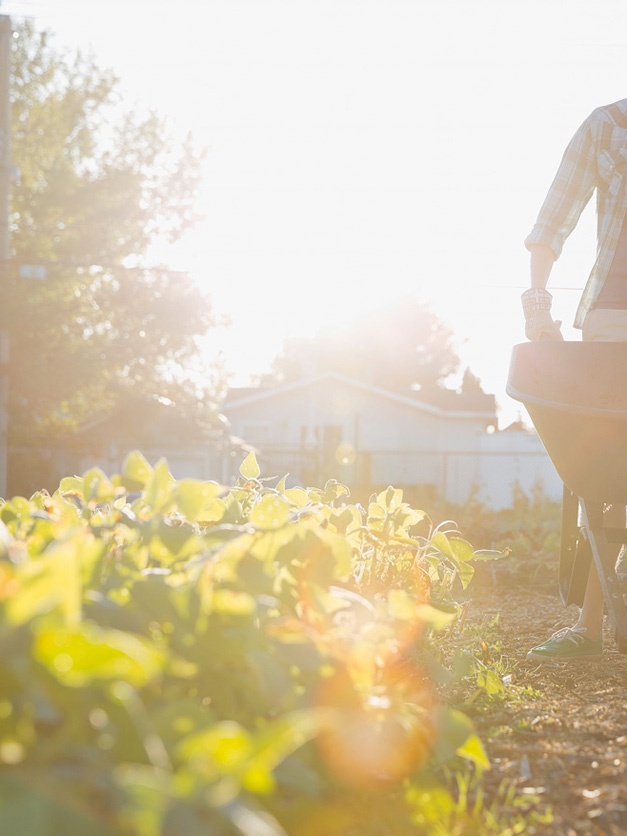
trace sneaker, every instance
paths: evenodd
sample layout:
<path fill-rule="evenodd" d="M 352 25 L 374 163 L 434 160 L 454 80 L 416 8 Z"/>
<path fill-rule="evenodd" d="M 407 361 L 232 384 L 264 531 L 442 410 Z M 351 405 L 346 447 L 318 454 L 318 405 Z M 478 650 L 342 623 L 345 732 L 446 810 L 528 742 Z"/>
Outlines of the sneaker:
<path fill-rule="evenodd" d="M 585 635 L 585 628 L 564 628 L 554 634 L 545 642 L 531 649 L 527 654 L 527 658 L 542 661 L 567 661 L 573 659 L 587 659 L 600 657 L 603 652 L 603 646 L 602 639 L 592 640 Z"/>

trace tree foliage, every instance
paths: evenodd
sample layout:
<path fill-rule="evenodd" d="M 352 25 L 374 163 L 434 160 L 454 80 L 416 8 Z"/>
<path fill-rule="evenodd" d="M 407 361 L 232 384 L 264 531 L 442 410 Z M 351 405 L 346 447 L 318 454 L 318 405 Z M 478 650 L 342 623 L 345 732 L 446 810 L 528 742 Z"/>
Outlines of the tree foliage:
<path fill-rule="evenodd" d="M 408 299 L 363 315 L 345 327 L 329 330 L 312 338 L 301 338 L 288 341 L 273 365 L 272 373 L 264 382 L 289 381 L 308 375 L 332 371 L 375 385 L 401 392 L 441 384 L 444 379 L 458 370 L 460 361 L 456 351 L 453 331 L 433 313 L 429 306 L 414 299 Z"/>
<path fill-rule="evenodd" d="M 11 192 L 11 261 L 4 304 L 11 347 L 10 384 L 12 425 L 21 427 L 80 418 L 117 400 L 130 384 L 136 392 L 161 390 L 164 385 L 185 395 L 186 387 L 172 384 L 172 367 L 189 363 L 197 351 L 195 339 L 215 323 L 209 301 L 187 275 L 143 267 L 150 245 L 159 240 L 174 241 L 194 223 L 194 193 L 199 180 L 201 159 L 190 136 L 180 145 L 167 135 L 165 122 L 158 115 L 127 110 L 116 76 L 98 68 L 93 58 L 61 51 L 53 46 L 48 33 L 38 34 L 29 22 L 17 26 L 12 59 L 12 163 L 21 173 Z M 45 266 L 46 278 L 40 281 L 23 277 L 23 265 Z"/>

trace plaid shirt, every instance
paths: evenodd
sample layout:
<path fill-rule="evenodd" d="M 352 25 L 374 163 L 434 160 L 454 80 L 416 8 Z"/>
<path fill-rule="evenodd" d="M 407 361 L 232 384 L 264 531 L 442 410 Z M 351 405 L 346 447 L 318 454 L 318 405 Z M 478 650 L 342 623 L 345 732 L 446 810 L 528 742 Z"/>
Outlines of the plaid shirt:
<path fill-rule="evenodd" d="M 616 250 L 627 208 L 627 98 L 612 104 L 595 109 L 580 127 L 567 147 L 556 175 L 541 209 L 536 224 L 524 242 L 528 250 L 536 244 L 551 247 L 556 258 L 560 256 L 565 240 L 575 227 L 584 208 L 596 188 L 597 218 L 597 255 L 577 309 L 574 326 L 581 329 L 587 312 L 593 307 L 607 276 Z"/>

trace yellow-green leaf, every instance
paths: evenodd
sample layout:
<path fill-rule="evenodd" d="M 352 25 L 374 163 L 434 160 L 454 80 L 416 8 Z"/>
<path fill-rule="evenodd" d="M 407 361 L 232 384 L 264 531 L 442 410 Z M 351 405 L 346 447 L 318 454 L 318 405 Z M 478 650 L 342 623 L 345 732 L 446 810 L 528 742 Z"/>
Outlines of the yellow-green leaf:
<path fill-rule="evenodd" d="M 385 491 L 380 492 L 377 497 L 377 503 L 389 512 L 397 509 L 402 504 L 403 493 L 402 489 L 396 489 L 392 487 L 388 487 Z"/>
<path fill-rule="evenodd" d="M 386 516 L 386 512 L 384 508 L 378 503 L 370 503 L 368 507 L 368 521 L 379 520 L 383 520 Z"/>
<path fill-rule="evenodd" d="M 239 470 L 241 476 L 245 479 L 257 479 L 261 473 L 255 454 L 252 450 L 246 457 L 242 463 Z"/>
<path fill-rule="evenodd" d="M 449 544 L 455 556 L 459 561 L 466 562 L 473 560 L 474 556 L 474 550 L 471 544 L 467 541 L 461 538 L 456 537 L 454 538 L 448 538 Z"/>
<path fill-rule="evenodd" d="M 276 786 L 276 782 L 272 773 L 264 764 L 253 760 L 253 762 L 243 770 L 242 779 L 242 786 L 248 791 L 260 795 L 268 795 L 273 792 Z"/>
<path fill-rule="evenodd" d="M 43 664 L 64 684 L 70 687 L 81 687 L 95 680 L 120 680 L 138 688 L 155 678 L 163 668 L 163 656 L 151 643 L 137 636 L 119 630 L 103 629 L 90 622 L 84 622 L 74 629 L 44 629 L 37 634 L 34 647 L 35 657 Z"/>
<path fill-rule="evenodd" d="M 443 532 L 436 532 L 432 537 L 430 543 L 435 548 L 447 557 L 456 560 L 456 555 L 451 545 L 449 538 Z"/>
<path fill-rule="evenodd" d="M 192 479 L 182 479 L 177 482 L 176 487 L 176 499 L 179 510 L 190 522 L 196 521 L 200 512 L 215 498 L 223 491 L 222 486 L 215 482 Z"/>
<path fill-rule="evenodd" d="M 83 499 L 87 502 L 93 501 L 100 502 L 109 500 L 113 498 L 115 491 L 113 484 L 101 469 L 97 468 L 93 468 L 83 474 L 82 481 Z"/>
<path fill-rule="evenodd" d="M 183 740 L 177 749 L 177 757 L 183 760 L 193 761 L 195 769 L 199 769 L 205 774 L 212 777 L 217 773 L 237 773 L 248 760 L 253 751 L 253 744 L 250 734 L 238 723 L 234 721 L 223 721 L 215 724 L 207 730 L 191 735 Z"/>
<path fill-rule="evenodd" d="M 479 769 L 486 770 L 490 769 L 491 765 L 481 740 L 477 735 L 473 733 L 467 739 L 464 744 L 457 749 L 457 754 L 473 762 Z"/>
<path fill-rule="evenodd" d="M 224 516 L 227 510 L 227 506 L 224 500 L 220 498 L 215 498 L 208 503 L 202 510 L 198 512 L 197 518 L 197 522 L 201 524 L 210 524 L 219 522 Z"/>
<path fill-rule="evenodd" d="M 479 671 L 477 678 L 478 685 L 485 690 L 487 694 L 492 696 L 504 693 L 504 686 L 502 680 L 496 671 L 489 669 Z"/>
<path fill-rule="evenodd" d="M 307 491 L 301 488 L 285 489 L 285 497 L 291 504 L 300 509 L 304 508 L 309 501 L 309 495 Z"/>
<path fill-rule="evenodd" d="M 266 494 L 254 507 L 250 512 L 249 519 L 252 525 L 261 530 L 274 530 L 282 527 L 289 521 L 290 509 L 288 504 L 282 497 L 272 494 Z"/>
<path fill-rule="evenodd" d="M 57 609 L 67 623 L 78 620 L 81 611 L 82 581 L 80 560 L 86 559 L 94 550 L 94 541 L 90 538 L 84 538 L 80 541 L 69 541 L 53 544 L 42 559 L 28 561 L 20 566 L 16 578 L 20 590 L 7 604 L 7 617 L 12 624 L 21 624 L 44 612 Z"/>
<path fill-rule="evenodd" d="M 467 588 L 474 575 L 475 570 L 471 564 L 467 562 L 460 561 L 459 566 L 458 573 L 464 589 Z"/>
<path fill-rule="evenodd" d="M 165 459 L 160 459 L 156 465 L 152 473 L 146 483 L 144 491 L 144 499 L 151 508 L 156 511 L 164 511 L 171 502 L 174 488 L 174 480 L 170 473 Z"/>
<path fill-rule="evenodd" d="M 428 604 L 419 604 L 416 608 L 414 617 L 422 621 L 436 631 L 442 630 L 458 617 L 458 612 L 447 612 Z"/>
<path fill-rule="evenodd" d="M 248 616 L 253 615 L 256 611 L 256 603 L 253 596 L 245 592 L 226 589 L 218 589 L 213 592 L 212 601 L 212 607 L 215 612 L 239 616 Z"/>
<path fill-rule="evenodd" d="M 153 470 L 151 466 L 140 451 L 132 451 L 126 458 L 123 465 L 122 474 L 125 481 L 131 482 L 134 488 L 138 489 L 142 488 L 151 477 Z"/>

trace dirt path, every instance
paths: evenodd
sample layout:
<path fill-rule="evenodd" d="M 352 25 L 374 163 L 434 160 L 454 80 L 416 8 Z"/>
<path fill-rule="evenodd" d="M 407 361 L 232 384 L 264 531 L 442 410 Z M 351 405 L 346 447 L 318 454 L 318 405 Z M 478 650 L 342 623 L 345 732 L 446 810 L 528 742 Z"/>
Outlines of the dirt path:
<path fill-rule="evenodd" d="M 471 622 L 480 635 L 485 628 L 490 655 L 512 673 L 512 686 L 503 701 L 493 700 L 485 712 L 478 709 L 474 719 L 494 765 L 487 779 L 490 793 L 495 793 L 503 779 L 512 780 L 520 789 L 530 793 L 535 790 L 541 800 L 553 809 L 553 824 L 532 828 L 526 832 L 571 836 L 586 834 L 621 836 L 627 835 L 627 655 L 618 654 L 610 630 L 605 633 L 606 652 L 600 661 L 556 666 L 539 665 L 525 659 L 526 651 L 558 629 L 573 624 L 576 617 L 576 608 L 564 608 L 555 593 L 548 587 L 540 591 L 486 584 L 471 594 Z M 498 613 L 498 623 L 490 625 Z"/>

